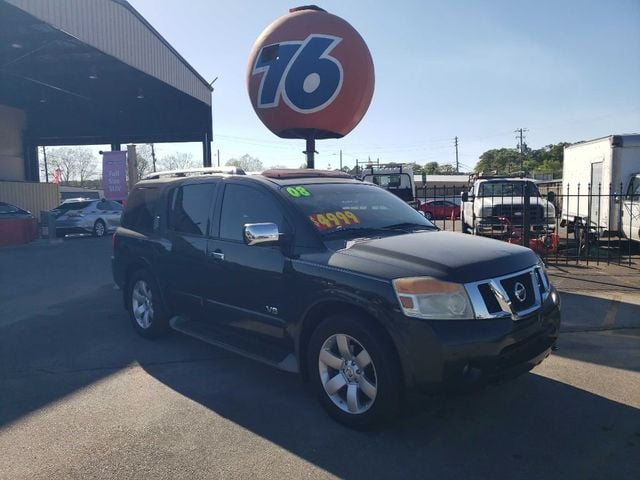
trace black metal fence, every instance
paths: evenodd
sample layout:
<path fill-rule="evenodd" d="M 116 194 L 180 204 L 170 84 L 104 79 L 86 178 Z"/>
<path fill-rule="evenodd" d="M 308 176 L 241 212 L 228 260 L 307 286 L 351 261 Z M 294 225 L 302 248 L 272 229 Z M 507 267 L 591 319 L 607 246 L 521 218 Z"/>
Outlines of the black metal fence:
<path fill-rule="evenodd" d="M 636 185 L 584 185 L 559 182 L 535 185 L 531 182 L 507 182 L 464 192 L 456 187 L 423 186 L 417 189 L 417 197 L 420 202 L 420 209 L 442 229 L 489 237 L 516 244 L 527 246 L 537 252 L 546 263 L 561 264 L 570 262 L 587 266 L 591 264 L 612 263 L 631 266 L 640 263 L 640 188 Z"/>

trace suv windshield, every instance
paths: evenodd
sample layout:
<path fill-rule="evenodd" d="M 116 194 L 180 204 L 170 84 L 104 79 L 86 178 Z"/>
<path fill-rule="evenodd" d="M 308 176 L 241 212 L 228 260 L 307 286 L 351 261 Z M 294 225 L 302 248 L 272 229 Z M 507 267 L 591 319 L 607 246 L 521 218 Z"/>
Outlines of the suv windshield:
<path fill-rule="evenodd" d="M 528 183 L 531 196 L 540 196 L 537 186 L 533 182 L 515 181 L 491 181 L 480 183 L 478 197 L 520 197 L 524 195 L 524 187 L 526 183 Z"/>
<path fill-rule="evenodd" d="M 396 196 L 378 187 L 370 185 L 348 183 L 350 184 L 317 184 L 283 187 L 282 192 L 287 197 L 307 216 L 321 234 L 326 235 L 341 231 L 384 230 L 397 230 L 418 228 L 427 229 L 436 229 L 434 225 Z"/>

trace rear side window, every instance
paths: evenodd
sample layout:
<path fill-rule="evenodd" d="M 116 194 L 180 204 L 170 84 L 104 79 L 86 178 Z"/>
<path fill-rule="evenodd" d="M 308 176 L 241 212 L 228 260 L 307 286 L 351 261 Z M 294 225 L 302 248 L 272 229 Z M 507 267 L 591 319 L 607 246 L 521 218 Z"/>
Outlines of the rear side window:
<path fill-rule="evenodd" d="M 228 184 L 225 189 L 220 224 L 220 238 L 230 240 L 243 241 L 243 228 L 245 224 L 254 223 L 274 223 L 278 225 L 280 232 L 286 231 L 285 222 L 281 209 L 273 197 L 262 191 L 252 187 L 234 184 Z"/>
<path fill-rule="evenodd" d="M 154 228 L 154 218 L 156 210 L 156 205 L 160 192 L 157 187 L 145 187 L 135 188 L 131 193 L 128 199 L 121 223 L 123 227 L 142 233 L 149 234 L 153 232 Z"/>
<path fill-rule="evenodd" d="M 169 209 L 168 228 L 174 231 L 187 234 L 199 235 L 203 236 L 207 234 L 208 230 L 211 206 L 214 198 L 216 185 L 209 183 L 185 185 L 172 191 L 169 200 Z"/>

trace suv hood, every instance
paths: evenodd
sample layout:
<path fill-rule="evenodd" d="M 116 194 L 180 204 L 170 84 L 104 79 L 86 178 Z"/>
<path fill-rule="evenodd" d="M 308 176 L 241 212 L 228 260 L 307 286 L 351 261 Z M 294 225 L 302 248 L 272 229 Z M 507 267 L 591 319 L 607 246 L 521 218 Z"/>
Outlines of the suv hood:
<path fill-rule="evenodd" d="M 430 276 L 451 282 L 466 283 L 504 275 L 534 266 L 539 260 L 536 254 L 530 249 L 491 239 L 450 232 L 440 231 L 438 232 L 423 232 L 372 239 L 361 239 L 347 244 L 347 248 L 335 251 L 328 262 L 331 266 L 357 271 L 361 273 L 391 279 L 403 276 Z"/>

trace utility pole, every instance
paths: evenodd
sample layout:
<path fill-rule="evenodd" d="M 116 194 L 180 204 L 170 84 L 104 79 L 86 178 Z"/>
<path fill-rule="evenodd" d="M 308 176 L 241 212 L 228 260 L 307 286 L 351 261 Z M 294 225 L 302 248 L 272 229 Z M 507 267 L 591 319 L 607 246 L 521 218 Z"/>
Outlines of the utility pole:
<path fill-rule="evenodd" d="M 459 137 L 455 136 L 454 140 L 456 159 L 456 173 L 459 173 L 459 167 L 458 148 L 458 138 Z"/>
<path fill-rule="evenodd" d="M 48 172 L 48 166 L 46 152 L 46 148 L 45 146 L 41 147 L 43 148 L 44 166 L 45 170 L 46 183 L 49 183 Z"/>
<path fill-rule="evenodd" d="M 217 151 L 217 166 L 220 167 L 220 152 L 218 148 Z"/>
<path fill-rule="evenodd" d="M 520 154 L 520 173 L 521 179 L 524 175 L 524 168 L 523 164 L 524 160 L 524 133 L 529 130 L 525 128 L 519 128 L 513 132 L 519 135 L 515 138 L 519 140 L 518 146 Z"/>
<path fill-rule="evenodd" d="M 340 164 L 340 170 L 342 171 L 343 166 L 342 159 L 342 150 L 341 148 L 339 152 Z"/>

